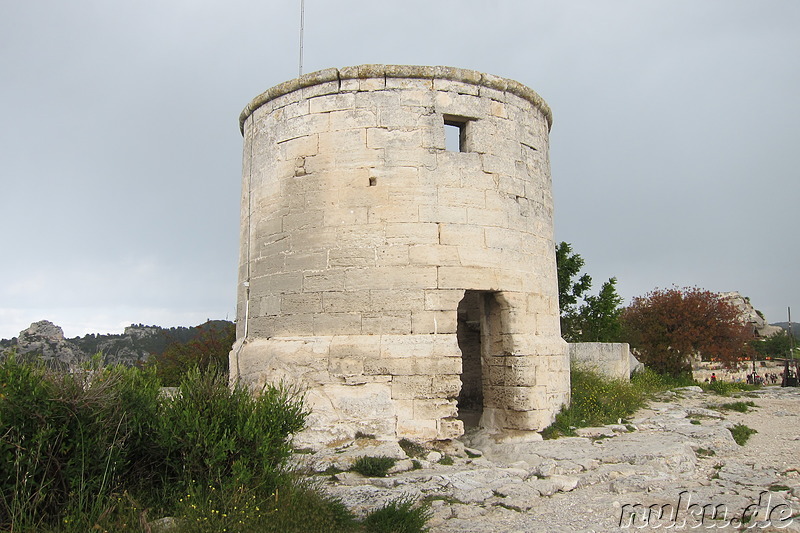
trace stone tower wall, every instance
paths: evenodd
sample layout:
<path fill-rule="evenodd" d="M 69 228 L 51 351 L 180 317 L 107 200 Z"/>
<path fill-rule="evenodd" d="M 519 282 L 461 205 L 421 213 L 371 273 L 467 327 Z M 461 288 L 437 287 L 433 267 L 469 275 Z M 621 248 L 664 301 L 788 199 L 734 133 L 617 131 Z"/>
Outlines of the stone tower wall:
<path fill-rule="evenodd" d="M 231 356 L 232 378 L 255 384 L 283 379 L 304 385 L 313 413 L 305 437 L 311 444 L 352 436 L 357 430 L 387 438 L 450 439 L 464 432 L 457 403 L 467 364 L 482 384 L 482 427 L 499 432 L 543 429 L 569 397 L 569 363 L 566 345 L 560 338 L 552 221 L 552 201 L 548 155 L 549 109 L 537 94 L 516 82 L 473 71 L 443 67 L 368 65 L 316 72 L 275 87 L 255 99 L 241 114 L 244 147 L 237 343 Z M 467 362 L 458 320 L 466 325 L 469 315 L 480 342 L 479 362 Z M 461 136 L 460 151 L 446 149 L 445 123 Z"/>

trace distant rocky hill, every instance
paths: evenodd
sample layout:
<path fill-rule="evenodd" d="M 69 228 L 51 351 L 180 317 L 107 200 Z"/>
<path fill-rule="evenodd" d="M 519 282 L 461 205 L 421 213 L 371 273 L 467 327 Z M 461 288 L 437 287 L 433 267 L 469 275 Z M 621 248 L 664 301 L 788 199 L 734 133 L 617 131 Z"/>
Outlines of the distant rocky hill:
<path fill-rule="evenodd" d="M 0 359 L 4 359 L 14 350 L 19 357 L 27 359 L 39 359 L 51 367 L 66 370 L 78 369 L 95 355 L 100 353 L 104 364 L 119 364 L 130 366 L 146 360 L 150 354 L 159 354 L 172 342 L 187 342 L 199 335 L 201 328 L 223 329 L 232 323 L 223 320 L 209 321 L 199 326 L 165 328 L 135 324 L 125 328 L 123 334 L 92 334 L 68 339 L 64 337 L 62 328 L 48 321 L 45 320 L 33 323 L 16 338 L 0 340 Z"/>
<path fill-rule="evenodd" d="M 793 333 L 794 337 L 800 339 L 800 324 L 792 322 L 791 327 L 791 332 Z M 790 326 L 789 322 L 778 322 L 770 325 L 777 327 L 780 327 L 788 332 L 790 330 Z"/>

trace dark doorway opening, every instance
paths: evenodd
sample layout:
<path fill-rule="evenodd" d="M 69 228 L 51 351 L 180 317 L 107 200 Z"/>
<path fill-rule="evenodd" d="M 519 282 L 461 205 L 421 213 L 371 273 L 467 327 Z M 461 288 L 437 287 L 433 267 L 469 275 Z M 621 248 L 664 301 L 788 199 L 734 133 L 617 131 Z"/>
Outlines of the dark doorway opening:
<path fill-rule="evenodd" d="M 484 395 L 488 370 L 487 366 L 492 354 L 497 352 L 497 343 L 501 342 L 500 319 L 500 307 L 493 292 L 473 290 L 466 290 L 463 298 L 459 303 L 457 311 L 457 338 L 462 357 L 461 391 L 458 397 L 458 417 L 464 424 L 465 430 L 482 427 L 481 419 L 484 407 Z"/>

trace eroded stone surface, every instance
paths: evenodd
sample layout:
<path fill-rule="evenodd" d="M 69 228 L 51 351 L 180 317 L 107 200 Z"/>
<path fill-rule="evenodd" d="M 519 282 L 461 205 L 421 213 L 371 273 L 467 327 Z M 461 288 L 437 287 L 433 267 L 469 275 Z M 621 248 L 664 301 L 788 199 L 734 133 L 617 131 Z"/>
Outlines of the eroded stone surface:
<path fill-rule="evenodd" d="M 631 425 L 640 430 L 603 432 L 604 438 L 573 437 L 539 442 L 494 443 L 489 439 L 482 439 L 482 457 L 456 456 L 451 466 L 424 461 L 424 468 L 396 474 L 391 481 L 352 476 L 347 483 L 329 482 L 324 489 L 363 514 L 401 495 L 431 501 L 432 532 L 489 532 L 618 531 L 655 527 L 684 530 L 709 528 L 732 531 L 744 512 L 749 512 L 758 531 L 800 531 L 800 522 L 778 520 L 786 510 L 800 514 L 800 463 L 795 452 L 798 432 L 773 413 L 795 411 L 800 407 L 800 390 L 768 388 L 752 399 L 758 407 L 748 413 L 726 412 L 719 417 L 695 417 L 721 401 L 717 395 L 694 392 L 669 395 L 634 414 Z M 733 443 L 728 427 L 740 422 L 759 431 L 743 447 Z M 644 509 L 664 509 L 666 518 L 674 507 L 680 510 L 674 520 L 657 520 L 654 514 L 650 525 L 641 523 Z M 725 520 L 699 522 L 700 515 L 713 509 L 727 513 Z M 764 520 L 771 511 L 773 521 L 770 526 Z"/>

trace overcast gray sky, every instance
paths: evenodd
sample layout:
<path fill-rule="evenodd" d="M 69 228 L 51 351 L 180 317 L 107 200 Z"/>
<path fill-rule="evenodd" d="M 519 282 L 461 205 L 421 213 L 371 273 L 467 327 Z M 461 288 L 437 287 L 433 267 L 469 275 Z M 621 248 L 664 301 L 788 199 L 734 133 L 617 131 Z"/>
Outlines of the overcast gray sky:
<path fill-rule="evenodd" d="M 796 152 L 800 136 L 800 2 L 793 0 L 631 0 L 627 1 L 447 0 L 306 0 L 304 71 L 369 63 L 444 65 L 474 69 L 521 81 L 539 93 L 552 107 L 551 158 L 556 211 L 556 239 L 567 241 L 582 255 L 598 289 L 603 280 L 616 275 L 625 302 L 656 287 L 697 286 L 714 291 L 740 291 L 773 322 L 785 320 L 788 305 L 800 316 L 800 289 L 795 279 L 798 256 L 795 207 L 800 197 Z M 39 319 L 48 319 L 63 327 L 67 336 L 121 331 L 128 324 L 188 325 L 235 316 L 241 153 L 238 113 L 255 95 L 298 74 L 299 1 L 229 0 L 0 0 L 0 213 L 2 217 L 0 276 L 0 337 L 9 338 Z"/>

